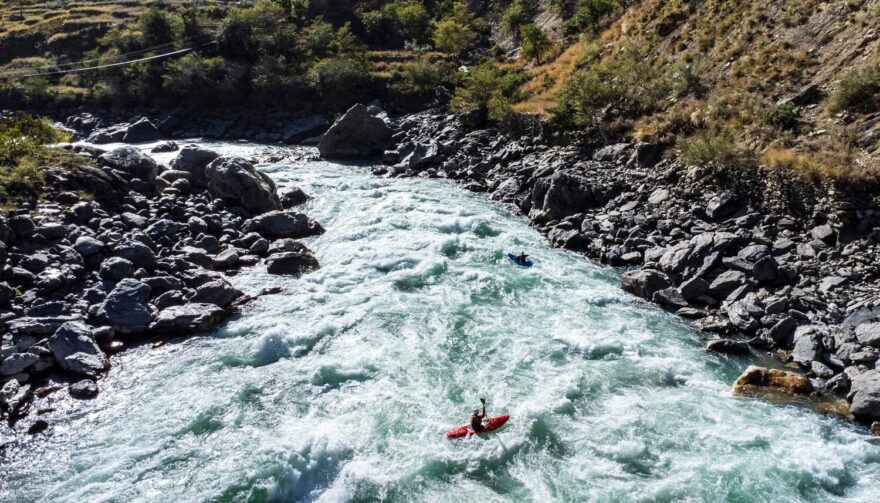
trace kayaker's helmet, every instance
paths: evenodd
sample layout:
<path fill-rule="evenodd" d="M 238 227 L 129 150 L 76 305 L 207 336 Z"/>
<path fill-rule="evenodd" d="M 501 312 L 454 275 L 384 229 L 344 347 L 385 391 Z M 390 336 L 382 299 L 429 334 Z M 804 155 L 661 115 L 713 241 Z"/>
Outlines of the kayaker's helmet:
<path fill-rule="evenodd" d="M 474 409 L 473 414 L 474 415 L 478 415 L 480 411 L 479 409 Z"/>

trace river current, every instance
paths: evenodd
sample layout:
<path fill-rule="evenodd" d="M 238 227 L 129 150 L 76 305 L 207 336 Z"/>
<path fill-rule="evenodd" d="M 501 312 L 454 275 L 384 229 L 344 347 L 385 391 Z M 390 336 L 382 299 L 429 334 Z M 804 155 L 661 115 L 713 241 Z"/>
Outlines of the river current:
<path fill-rule="evenodd" d="M 313 197 L 302 209 L 328 229 L 324 235 L 306 240 L 319 259 L 322 269 L 298 279 L 267 275 L 263 266 L 243 271 L 231 280 L 249 294 L 274 285 L 285 287 L 281 294 L 260 297 L 222 330 L 156 348 L 138 347 L 116 356 L 98 397 L 54 414 L 51 435 L 0 458 L 0 502 L 277 501 L 880 501 L 880 443 L 864 430 L 835 417 L 820 415 L 807 405 L 733 396 L 730 384 L 751 361 L 705 353 L 703 339 L 675 317 L 637 301 L 619 289 L 619 273 L 569 252 L 551 249 L 541 235 L 503 207 L 440 180 L 377 178 L 364 167 L 310 161 L 259 166 L 281 186 L 296 185 Z M 511 420 L 498 434 L 449 442 L 443 432 L 466 421 L 482 396 L 488 400 L 490 415 L 511 414 Z M 519 268 L 506 259 L 506 251 L 528 251 L 536 263 L 532 269 Z M 221 151 L 247 154 L 257 147 L 239 144 L 208 144 Z"/>

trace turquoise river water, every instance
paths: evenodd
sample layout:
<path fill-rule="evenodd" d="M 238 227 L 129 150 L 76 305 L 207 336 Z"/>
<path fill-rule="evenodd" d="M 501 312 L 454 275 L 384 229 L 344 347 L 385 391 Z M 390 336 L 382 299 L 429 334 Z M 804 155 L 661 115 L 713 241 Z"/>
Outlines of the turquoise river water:
<path fill-rule="evenodd" d="M 365 167 L 306 162 L 260 166 L 280 184 L 301 186 L 313 198 L 303 209 L 327 228 L 327 234 L 307 240 L 323 268 L 300 279 L 270 276 L 259 266 L 232 278 L 236 285 L 252 294 L 271 284 L 286 287 L 281 294 L 261 297 L 217 333 L 155 348 L 139 347 L 117 356 L 97 398 L 55 415 L 50 436 L 0 460 L 0 502 L 266 501 L 774 501 L 880 501 L 880 442 L 843 420 L 818 414 L 806 406 L 732 396 L 730 385 L 750 361 L 704 353 L 702 339 L 675 317 L 640 303 L 619 289 L 619 273 L 568 252 L 550 249 L 541 235 L 501 206 L 437 180 L 376 178 Z M 447 441 L 443 432 L 466 421 L 482 395 L 488 399 L 490 415 L 511 414 L 510 424 L 493 436 Z M 531 270 L 513 266 L 504 252 L 527 250 L 537 263 Z M 214 144 L 223 151 L 248 153 L 248 145 Z"/>

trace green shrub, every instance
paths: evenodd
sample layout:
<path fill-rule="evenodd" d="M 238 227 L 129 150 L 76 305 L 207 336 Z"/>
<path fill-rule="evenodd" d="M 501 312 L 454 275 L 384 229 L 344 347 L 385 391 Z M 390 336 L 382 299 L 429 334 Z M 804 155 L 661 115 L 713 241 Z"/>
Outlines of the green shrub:
<path fill-rule="evenodd" d="M 698 88 L 699 80 L 691 72 L 689 68 L 677 63 L 658 68 L 646 64 L 638 49 L 626 48 L 610 60 L 593 65 L 576 72 L 560 93 L 557 107 L 554 111 L 557 120 L 565 126 L 593 127 L 598 125 L 601 113 L 616 115 L 625 118 L 635 118 L 656 110 L 664 109 L 673 100 L 684 96 Z"/>
<path fill-rule="evenodd" d="M 692 165 L 703 165 L 713 163 L 719 166 L 728 167 L 734 167 L 743 165 L 751 160 L 753 156 L 746 150 L 738 146 L 735 136 L 728 130 L 720 130 L 706 129 L 700 131 L 692 137 L 681 140 L 679 144 L 682 161 Z"/>
<path fill-rule="evenodd" d="M 178 35 L 182 30 L 182 23 L 179 17 L 166 11 L 161 10 L 157 7 L 153 7 L 144 12 L 139 19 L 142 40 L 145 47 L 152 47 L 170 44 L 174 42 Z"/>
<path fill-rule="evenodd" d="M 433 33 L 433 41 L 436 48 L 445 53 L 453 55 L 460 55 L 471 47 L 476 37 L 474 31 L 465 23 L 451 17 L 444 19 L 437 24 Z"/>
<path fill-rule="evenodd" d="M 477 109 L 486 111 L 490 119 L 497 122 L 503 122 L 512 112 L 511 103 L 519 99 L 519 88 L 529 77 L 512 69 L 495 69 L 491 65 L 485 64 L 480 66 L 472 68 L 462 80 L 461 84 L 455 91 L 450 104 L 451 109 L 459 113 L 463 113 Z"/>
<path fill-rule="evenodd" d="M 880 68 L 873 67 L 853 70 L 840 81 L 838 89 L 831 98 L 831 112 L 847 111 L 858 112 L 872 112 L 880 108 Z"/>
<path fill-rule="evenodd" d="M 765 110 L 762 116 L 763 121 L 768 125 L 784 129 L 793 129 L 797 124 L 798 119 L 797 114 L 793 105 L 788 103 L 784 104 L 776 105 Z"/>
<path fill-rule="evenodd" d="M 501 18 L 501 28 L 508 34 L 517 36 L 521 25 L 528 23 L 534 15 L 537 9 L 534 0 L 515 0 L 504 11 Z"/>
<path fill-rule="evenodd" d="M 454 65 L 446 61 L 432 61 L 427 55 L 417 60 L 406 64 L 401 68 L 400 81 L 394 84 L 395 90 L 406 94 L 418 94 L 425 95 L 432 94 L 438 86 L 449 84 L 453 79 Z"/>
<path fill-rule="evenodd" d="M 23 192 L 34 193 L 43 184 L 43 177 L 38 167 L 51 158 L 51 151 L 45 145 L 68 140 L 69 135 L 53 127 L 48 119 L 36 118 L 22 112 L 17 112 L 0 116 L 0 200 L 7 201 L 11 195 Z"/>
<path fill-rule="evenodd" d="M 529 60 L 534 60 L 541 65 L 541 57 L 551 48 L 552 44 L 548 38 L 540 28 L 533 24 L 529 23 L 521 26 L 519 32 L 522 51 L 522 55 Z"/>

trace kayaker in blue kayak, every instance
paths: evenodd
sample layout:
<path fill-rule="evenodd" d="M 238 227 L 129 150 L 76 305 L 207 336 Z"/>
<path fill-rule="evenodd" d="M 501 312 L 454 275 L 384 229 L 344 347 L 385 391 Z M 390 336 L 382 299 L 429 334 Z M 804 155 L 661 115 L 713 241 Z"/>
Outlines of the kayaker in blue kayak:
<path fill-rule="evenodd" d="M 521 251 L 521 254 L 517 256 L 517 261 L 522 264 L 526 264 L 527 259 L 529 256 L 523 251 Z"/>
<path fill-rule="evenodd" d="M 483 423 L 483 419 L 487 417 L 486 408 L 485 406 L 486 402 L 484 398 L 481 398 L 480 400 L 482 404 L 482 413 L 480 413 L 480 409 L 474 409 L 472 417 L 470 423 L 472 429 L 476 432 L 480 431 L 484 429 Z"/>

